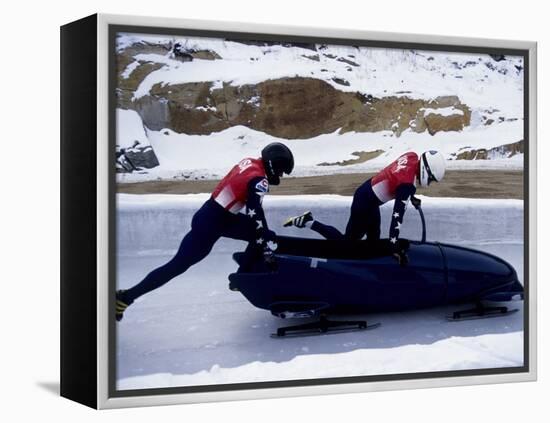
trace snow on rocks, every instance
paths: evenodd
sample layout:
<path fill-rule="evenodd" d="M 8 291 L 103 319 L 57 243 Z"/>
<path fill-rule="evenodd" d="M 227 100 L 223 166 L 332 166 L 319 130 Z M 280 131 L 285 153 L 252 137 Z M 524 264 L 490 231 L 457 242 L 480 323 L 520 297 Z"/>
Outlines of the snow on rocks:
<path fill-rule="evenodd" d="M 379 169 L 405 151 L 441 150 L 450 159 L 467 146 L 476 149 L 489 149 L 523 140 L 523 59 L 518 56 L 492 57 L 480 54 L 391 49 L 332 45 L 300 45 L 254 42 L 247 43 L 221 39 L 194 37 L 184 38 L 122 33 L 117 36 L 117 51 L 122 51 L 138 45 L 163 47 L 136 54 L 121 73 L 121 79 L 129 78 L 141 63 L 156 64 L 132 93 L 134 101 L 149 96 L 154 87 L 193 83 L 210 84 L 210 92 L 225 87 L 238 87 L 283 78 L 305 78 L 321 80 L 340 92 L 355 93 L 363 99 L 401 97 L 431 101 L 442 96 L 458 96 L 460 101 L 468 107 L 467 112 L 455 107 L 425 108 L 422 113 L 429 118 L 428 132 L 414 133 L 420 128 L 418 118 L 408 121 L 409 128 L 397 139 L 390 129 L 372 133 L 342 132 L 342 128 L 333 132 L 306 139 L 282 139 L 242 126 L 236 126 L 205 136 L 177 133 L 168 129 L 145 128 L 145 136 L 159 158 L 160 166 L 141 174 L 119 174 L 119 182 L 131 182 L 156 179 L 221 178 L 233 164 L 245 155 L 256 156 L 263 145 L 271 141 L 284 141 L 297 153 L 296 175 L 307 175 L 370 171 Z M 523 165 L 522 154 L 509 158 L 498 155 L 490 160 L 474 160 L 472 164 L 465 160 L 456 160 L 449 164 L 451 168 L 508 168 L 521 169 Z M 117 112 L 119 124 L 124 128 L 118 131 L 118 145 L 144 131 L 144 123 L 134 117 L 120 118 L 124 114 L 129 115 L 131 111 Z M 208 51 L 216 53 L 214 60 L 197 58 L 187 62 L 176 60 L 168 48 L 179 43 L 190 51 Z M 380 150 L 386 152 L 375 159 L 347 166 L 319 166 L 320 163 L 335 163 L 353 159 L 353 153 Z M 213 105 L 200 105 L 192 110 L 203 117 L 208 113 L 222 113 Z M 250 107 L 259 105 L 262 99 L 256 95 L 244 101 Z M 441 126 L 440 119 L 455 119 L 457 124 Z"/>

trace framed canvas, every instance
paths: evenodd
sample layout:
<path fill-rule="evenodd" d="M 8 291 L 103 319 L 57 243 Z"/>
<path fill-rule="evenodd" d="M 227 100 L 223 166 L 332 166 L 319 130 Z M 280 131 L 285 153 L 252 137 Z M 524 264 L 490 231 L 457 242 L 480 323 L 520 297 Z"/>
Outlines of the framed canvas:
<path fill-rule="evenodd" d="M 528 42 L 140 17 L 97 14 L 61 27 L 61 395 L 95 408 L 104 408 L 507 382 L 531 381 L 536 379 L 536 43 Z"/>

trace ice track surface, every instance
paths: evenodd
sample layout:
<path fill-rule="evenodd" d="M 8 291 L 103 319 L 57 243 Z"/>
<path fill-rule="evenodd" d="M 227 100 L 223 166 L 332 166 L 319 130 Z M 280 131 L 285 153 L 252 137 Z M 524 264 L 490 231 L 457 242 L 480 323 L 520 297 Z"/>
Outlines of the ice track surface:
<path fill-rule="evenodd" d="M 506 317 L 462 322 L 448 322 L 444 317 L 458 307 L 454 306 L 406 312 L 362 315 L 358 318 L 382 323 L 382 327 L 371 331 L 292 339 L 273 339 L 269 337 L 278 327 L 303 321 L 282 320 L 252 306 L 240 293 L 229 291 L 227 276 L 237 269 L 230 255 L 245 248 L 245 242 L 221 239 L 207 258 L 161 288 L 139 299 L 128 310 L 122 322 L 117 325 L 117 385 L 119 389 L 134 389 L 333 377 L 523 366 L 523 302 L 510 304 L 521 312 Z M 166 196 L 151 195 L 145 196 L 119 195 L 117 271 L 117 288 L 126 288 L 136 283 L 155 267 L 169 260 L 189 226 L 191 216 L 208 196 L 202 195 Z M 523 248 L 522 201 L 513 200 L 423 199 L 428 239 L 468 246 L 498 255 L 512 264 L 523 282 Z M 279 233 L 288 235 L 313 236 L 312 231 L 282 228 L 281 223 L 288 215 L 311 209 L 321 219 L 344 228 L 350 198 L 335 196 L 266 197 L 265 207 L 270 226 Z M 417 212 L 410 207 L 405 217 L 403 237 L 419 240 L 420 230 Z M 383 208 L 383 235 L 386 231 L 391 210 L 389 206 Z"/>

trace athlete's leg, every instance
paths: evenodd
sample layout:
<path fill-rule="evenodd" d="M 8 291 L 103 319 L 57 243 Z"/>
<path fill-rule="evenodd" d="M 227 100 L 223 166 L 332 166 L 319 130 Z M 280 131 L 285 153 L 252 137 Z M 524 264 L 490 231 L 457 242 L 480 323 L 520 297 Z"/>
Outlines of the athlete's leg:
<path fill-rule="evenodd" d="M 379 240 L 381 231 L 380 227 L 381 225 L 381 219 L 380 210 L 379 206 L 375 205 L 368 209 L 366 217 L 367 229 L 366 227 L 367 239 L 370 240 Z"/>
<path fill-rule="evenodd" d="M 343 234 L 339 230 L 332 226 L 323 223 L 316 220 L 310 210 L 300 215 L 288 218 L 283 225 L 283 226 L 287 227 L 292 226 L 299 228 L 303 228 L 308 227 L 321 235 L 327 239 L 339 239 L 343 238 Z"/>
<path fill-rule="evenodd" d="M 380 238 L 380 209 L 379 211 L 380 202 L 372 190 L 369 179 L 357 189 L 354 195 L 349 220 L 346 228 L 345 237 L 348 239 L 362 239 L 366 233 L 369 240 L 375 240 Z"/>
<path fill-rule="evenodd" d="M 346 239 L 357 240 L 362 239 L 367 232 L 366 214 L 364 209 L 359 207 L 352 207 L 344 236 Z"/>
<path fill-rule="evenodd" d="M 175 256 L 165 264 L 153 270 L 138 284 L 124 292 L 124 300 L 133 301 L 137 298 L 163 285 L 175 277 L 183 273 L 190 267 L 205 258 L 210 252 L 213 246 L 221 235 L 224 222 L 223 221 L 224 216 L 216 211 L 212 206 L 205 203 L 194 216 L 192 222 L 192 228 L 184 237 Z"/>
<path fill-rule="evenodd" d="M 332 226 L 322 223 L 315 219 L 311 224 L 311 229 L 316 232 L 323 236 L 324 238 L 332 240 L 335 239 L 342 239 L 344 236 L 338 229 Z"/>
<path fill-rule="evenodd" d="M 368 200 L 362 191 L 361 186 L 354 194 L 349 217 L 346 227 L 345 236 L 346 239 L 359 240 L 363 238 L 367 231 L 367 224 L 366 220 L 367 216 L 367 211 L 369 207 Z"/>
<path fill-rule="evenodd" d="M 380 224 L 381 220 L 379 206 L 376 201 L 370 201 L 357 195 L 354 197 L 345 233 L 344 235 L 337 228 L 322 223 L 316 220 L 311 224 L 311 229 L 319 233 L 327 239 L 342 239 L 361 240 L 367 233 L 367 238 L 371 240 L 375 240 L 380 238 Z"/>

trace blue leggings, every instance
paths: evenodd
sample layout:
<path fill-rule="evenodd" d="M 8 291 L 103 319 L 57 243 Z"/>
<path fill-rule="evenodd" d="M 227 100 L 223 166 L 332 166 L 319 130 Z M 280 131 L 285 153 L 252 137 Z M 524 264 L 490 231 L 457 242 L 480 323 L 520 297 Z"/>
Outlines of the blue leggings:
<path fill-rule="evenodd" d="M 217 240 L 221 237 L 226 237 L 234 239 L 248 241 L 254 238 L 255 232 L 255 226 L 252 220 L 243 214 L 233 214 L 227 211 L 220 205 L 210 198 L 193 216 L 191 224 L 191 229 L 184 237 L 175 256 L 165 264 L 153 270 L 139 283 L 124 293 L 125 299 L 131 301 L 163 285 L 175 277 L 185 272 L 188 268 L 202 260 L 209 254 Z"/>
<path fill-rule="evenodd" d="M 357 240 L 362 239 L 366 233 L 368 240 L 376 240 L 380 239 L 380 226 L 381 222 L 380 209 L 381 202 L 376 196 L 372 189 L 370 178 L 356 190 L 353 197 L 350 214 L 344 235 L 337 229 L 332 226 L 324 224 L 316 220 L 312 224 L 311 229 L 317 232 L 327 239 L 348 239 Z"/>

